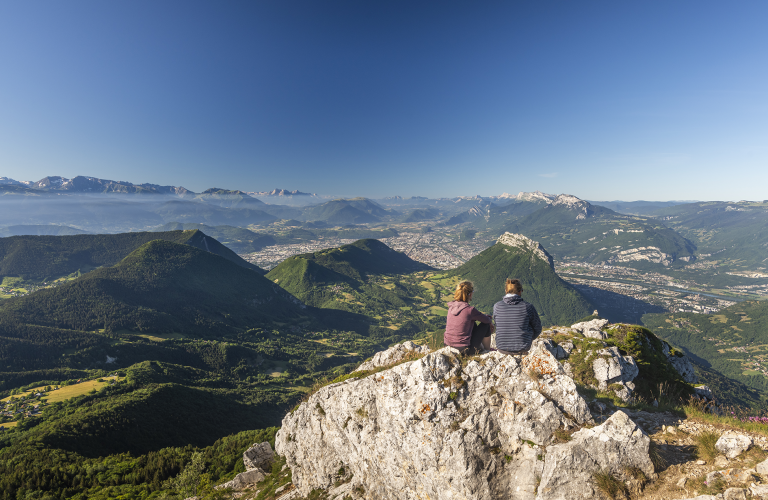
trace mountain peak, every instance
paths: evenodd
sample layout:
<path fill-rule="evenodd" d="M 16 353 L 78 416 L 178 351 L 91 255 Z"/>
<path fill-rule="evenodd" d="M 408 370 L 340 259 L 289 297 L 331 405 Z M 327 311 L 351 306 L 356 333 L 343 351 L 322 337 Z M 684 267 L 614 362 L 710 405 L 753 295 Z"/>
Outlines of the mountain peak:
<path fill-rule="evenodd" d="M 536 256 L 545 261 L 548 262 L 551 267 L 553 266 L 553 260 L 541 244 L 521 234 L 506 232 L 498 238 L 497 243 L 511 247 L 521 249 L 525 251 L 533 251 Z"/>
<path fill-rule="evenodd" d="M 530 192 L 524 192 L 520 191 L 516 197 L 517 200 L 522 201 L 529 201 L 534 202 L 539 201 L 543 201 L 547 203 L 551 203 L 556 197 L 555 195 L 547 194 L 540 191 Z"/>
<path fill-rule="evenodd" d="M 563 206 L 570 210 L 575 210 L 579 212 L 576 218 L 577 220 L 584 219 L 592 215 L 593 211 L 590 203 L 575 196 L 566 194 L 560 194 L 551 202 L 550 206 Z"/>

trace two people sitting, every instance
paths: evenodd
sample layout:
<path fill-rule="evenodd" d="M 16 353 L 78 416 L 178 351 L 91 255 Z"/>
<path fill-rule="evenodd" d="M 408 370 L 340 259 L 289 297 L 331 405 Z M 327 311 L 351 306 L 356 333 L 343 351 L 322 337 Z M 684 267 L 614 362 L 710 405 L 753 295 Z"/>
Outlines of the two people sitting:
<path fill-rule="evenodd" d="M 458 284 L 454 296 L 454 300 L 448 303 L 448 311 L 444 341 L 445 345 L 453 347 L 464 353 L 471 354 L 491 350 L 491 336 L 496 331 L 496 348 L 501 354 L 514 355 L 527 354 L 534 339 L 538 337 L 542 330 L 541 322 L 535 307 L 522 299 L 523 286 L 518 279 L 507 279 L 505 285 L 505 296 L 494 305 L 493 316 L 487 315 L 469 305 L 474 289 L 473 284 L 469 281 L 463 281 Z"/>

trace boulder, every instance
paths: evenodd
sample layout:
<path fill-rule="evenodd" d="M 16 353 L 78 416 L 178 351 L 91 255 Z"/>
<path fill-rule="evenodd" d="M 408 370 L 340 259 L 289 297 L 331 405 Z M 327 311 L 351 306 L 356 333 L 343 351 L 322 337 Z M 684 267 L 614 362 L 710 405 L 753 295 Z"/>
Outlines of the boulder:
<path fill-rule="evenodd" d="M 578 331 L 583 335 L 590 338 L 605 339 L 609 336 L 601 330 L 608 324 L 608 320 L 604 319 L 594 319 L 590 321 L 573 324 L 571 328 Z"/>
<path fill-rule="evenodd" d="M 236 491 L 252 487 L 264 479 L 266 476 L 263 470 L 257 468 L 239 474 L 232 479 L 232 480 L 217 486 L 216 489 L 224 489 L 229 488 Z"/>
<path fill-rule="evenodd" d="M 727 488 L 723 494 L 723 500 L 747 500 L 747 495 L 746 497 L 747 490 L 742 488 Z"/>
<path fill-rule="evenodd" d="M 629 356 L 622 356 L 617 347 L 610 347 L 597 352 L 598 357 L 593 360 L 592 365 L 594 375 L 598 382 L 598 389 L 605 391 L 611 384 L 618 384 L 622 387 L 614 389 L 615 394 L 625 401 L 629 400 L 635 387 L 632 381 L 639 373 L 639 369 L 633 357 Z"/>
<path fill-rule="evenodd" d="M 566 353 L 565 349 L 560 345 L 556 343 L 550 339 L 542 339 L 540 340 L 536 340 L 536 342 L 541 342 L 544 348 L 548 350 L 555 358 L 559 360 L 567 358 L 570 352 Z M 571 349 L 573 349 L 573 344 L 569 342 Z"/>
<path fill-rule="evenodd" d="M 713 394 L 709 387 L 705 385 L 694 387 L 694 393 L 698 396 L 702 398 L 710 401 L 714 399 Z"/>
<path fill-rule="evenodd" d="M 270 471 L 274 455 L 272 448 L 268 442 L 264 442 L 252 445 L 250 448 L 243 453 L 243 460 L 246 470 L 260 469 L 264 471 Z"/>
<path fill-rule="evenodd" d="M 731 431 L 726 431 L 718 440 L 715 445 L 715 448 L 729 459 L 733 459 L 743 452 L 747 450 L 752 446 L 753 442 L 751 437 Z"/>
<path fill-rule="evenodd" d="M 693 365 L 687 357 L 674 354 L 670 354 L 670 346 L 665 342 L 663 342 L 663 352 L 667 359 L 680 375 L 685 382 L 691 384 L 699 383 L 695 372 Z"/>
<path fill-rule="evenodd" d="M 617 411 L 601 425 L 593 428 L 584 428 L 573 434 L 572 440 L 564 444 L 550 446 L 547 450 L 543 471 L 536 500 L 562 500 L 599 498 L 600 494 L 596 491 L 592 477 L 595 472 L 607 472 L 620 475 L 626 467 L 637 467 L 650 477 L 654 474 L 654 468 L 649 456 L 650 438 L 622 411 Z"/>
<path fill-rule="evenodd" d="M 276 439 L 276 450 L 291 468 L 293 482 L 302 496 L 317 488 L 327 489 L 333 486 L 336 473 L 343 465 L 370 498 L 414 500 L 418 498 L 446 499 L 465 498 L 488 500 L 493 498 L 534 499 L 537 480 L 546 465 L 542 460 L 546 446 L 553 444 L 555 431 L 593 422 L 586 403 L 559 363 L 541 343 L 535 343 L 529 354 L 521 358 L 493 352 L 471 359 L 464 367 L 458 351 L 447 347 L 415 360 L 363 378 L 352 378 L 322 388 L 284 418 Z M 607 456 L 617 459 L 645 452 L 646 462 L 635 460 L 648 472 L 647 438 L 630 436 L 623 440 L 624 450 Z M 596 444 L 603 454 L 610 452 L 611 435 L 621 440 L 623 435 L 611 424 L 602 426 L 607 444 Z M 557 480 L 569 486 L 568 478 L 558 476 Z M 611 422 L 625 422 L 618 417 Z"/>
<path fill-rule="evenodd" d="M 768 459 L 756 465 L 755 469 L 758 474 L 764 475 L 768 475 Z"/>
<path fill-rule="evenodd" d="M 758 485 L 752 485 L 749 489 L 754 498 L 764 499 L 768 499 L 768 485 L 764 484 Z"/>
<path fill-rule="evenodd" d="M 378 352 L 369 360 L 361 364 L 355 371 L 364 371 L 390 365 L 399 362 L 409 355 L 420 355 L 427 354 L 431 350 L 425 345 L 418 345 L 409 340 L 401 344 L 397 344 L 384 351 Z"/>

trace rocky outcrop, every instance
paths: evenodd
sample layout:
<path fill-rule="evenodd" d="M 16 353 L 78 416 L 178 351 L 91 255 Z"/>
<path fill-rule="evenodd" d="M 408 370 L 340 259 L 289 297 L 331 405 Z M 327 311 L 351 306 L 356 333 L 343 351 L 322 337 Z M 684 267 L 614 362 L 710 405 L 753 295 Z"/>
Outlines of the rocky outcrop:
<path fill-rule="evenodd" d="M 506 232 L 497 239 L 497 243 L 498 243 L 512 247 L 519 248 L 525 251 L 532 251 L 534 255 L 548 263 L 550 267 L 554 267 L 553 259 L 539 242 L 534 241 L 524 235 Z"/>
<path fill-rule="evenodd" d="M 258 483 L 264 479 L 269 472 L 274 458 L 273 450 L 268 442 L 261 442 L 263 443 L 254 444 L 243 453 L 243 460 L 246 471 L 235 476 L 232 480 L 216 486 L 216 489 L 231 489 L 236 491 L 254 487 Z"/>
<path fill-rule="evenodd" d="M 243 460 L 246 470 L 260 469 L 264 471 L 269 471 L 274 458 L 274 454 L 272 449 L 268 442 L 262 442 L 264 443 L 255 444 L 243 453 Z"/>
<path fill-rule="evenodd" d="M 609 321 L 605 319 L 593 319 L 592 321 L 577 323 L 571 326 L 571 328 L 581 333 L 587 338 L 604 339 L 608 338 L 608 334 L 602 331 L 607 326 Z"/>
<path fill-rule="evenodd" d="M 385 366 L 392 365 L 403 360 L 410 356 L 419 356 L 427 354 L 430 350 L 426 345 L 418 345 L 409 340 L 401 344 L 397 344 L 384 351 L 376 353 L 370 360 L 366 361 L 353 371 L 366 371 Z"/>
<path fill-rule="evenodd" d="M 698 379 L 695 373 L 693 365 L 687 357 L 675 354 L 671 354 L 670 347 L 665 341 L 663 344 L 663 351 L 671 365 L 672 365 L 681 376 L 686 383 L 693 384 L 698 383 Z"/>
<path fill-rule="evenodd" d="M 630 356 L 622 356 L 616 347 L 609 347 L 596 352 L 598 356 L 592 363 L 594 375 L 598 382 L 598 389 L 605 391 L 609 389 L 609 386 L 614 385 L 613 390 L 622 400 L 627 401 L 630 397 L 635 388 L 633 381 L 639 373 L 638 367 L 634 359 Z M 615 387 L 620 384 L 621 388 Z"/>
<path fill-rule="evenodd" d="M 654 473 L 654 468 L 649 456 L 650 439 L 623 411 L 618 411 L 601 425 L 593 428 L 585 428 L 573 434 L 573 439 L 568 443 L 552 446 L 547 449 L 545 462 L 536 500 L 563 500 L 599 498 L 599 494 L 595 489 L 593 478 L 595 472 L 607 473 L 621 477 L 628 468 L 636 467 L 650 478 Z"/>
<path fill-rule="evenodd" d="M 752 438 L 746 435 L 729 431 L 723 434 L 717 441 L 715 445 L 715 448 L 729 459 L 734 459 L 743 452 L 747 450 L 752 446 L 753 442 Z"/>
<path fill-rule="evenodd" d="M 576 385 L 541 341 L 536 343 L 527 357 L 505 356 L 495 351 L 468 360 L 449 347 L 363 378 L 352 378 L 322 388 L 283 420 L 283 425 L 276 438 L 276 451 L 285 457 L 297 489 L 303 496 L 316 488 L 328 489 L 334 485 L 335 474 L 343 467 L 352 474 L 352 483 L 366 491 L 365 498 L 400 499 L 510 498 L 525 499 L 590 498 L 592 473 L 600 470 L 621 475 L 620 467 L 635 466 L 649 475 L 654 472 L 648 455 L 648 437 L 625 413 L 618 411 L 599 427 L 579 429 L 570 441 L 556 445 L 558 437 L 593 421 L 584 399 L 576 392 Z"/>

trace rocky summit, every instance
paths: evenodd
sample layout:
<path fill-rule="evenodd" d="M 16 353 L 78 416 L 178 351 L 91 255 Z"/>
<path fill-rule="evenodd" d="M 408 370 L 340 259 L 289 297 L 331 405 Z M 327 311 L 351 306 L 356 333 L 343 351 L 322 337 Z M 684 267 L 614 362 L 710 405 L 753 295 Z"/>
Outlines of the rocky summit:
<path fill-rule="evenodd" d="M 569 326 L 546 329 L 526 356 L 506 356 L 493 350 L 477 356 L 464 356 L 450 346 L 434 351 L 410 341 L 394 345 L 364 362 L 356 370 L 317 390 L 285 417 L 275 439 L 275 458 L 267 442 L 252 446 L 242 456 L 246 471 L 218 487 L 237 498 L 320 499 L 327 500 L 388 499 L 505 499 L 550 500 L 625 498 L 652 500 L 700 498 L 705 499 L 768 498 L 768 487 L 760 476 L 768 476 L 768 438 L 682 419 L 677 414 L 654 408 L 648 388 L 660 382 L 708 405 L 713 393 L 706 387 L 694 388 L 690 360 L 645 329 L 636 325 L 612 324 L 597 318 Z M 700 436 L 709 437 L 712 453 L 705 461 L 693 453 Z M 270 460 L 283 465 L 266 474 Z"/>
<path fill-rule="evenodd" d="M 293 481 L 301 494 L 332 487 L 340 469 L 350 470 L 353 484 L 369 498 L 396 499 L 443 499 L 466 498 L 556 499 L 596 497 L 591 475 L 603 471 L 621 475 L 623 468 L 634 467 L 651 476 L 654 470 L 648 455 L 649 437 L 624 413 L 618 412 L 596 427 L 586 401 L 577 391 L 576 384 L 542 342 L 537 342 L 528 356 L 514 357 L 492 352 L 468 360 L 449 347 L 362 378 L 351 378 L 322 388 L 286 417 L 276 439 L 276 452 L 284 456 L 293 473 Z"/>

